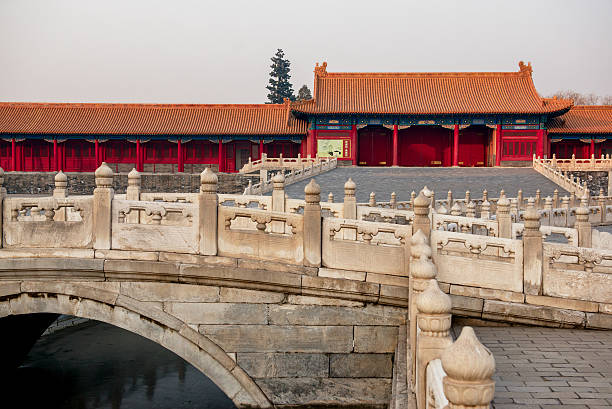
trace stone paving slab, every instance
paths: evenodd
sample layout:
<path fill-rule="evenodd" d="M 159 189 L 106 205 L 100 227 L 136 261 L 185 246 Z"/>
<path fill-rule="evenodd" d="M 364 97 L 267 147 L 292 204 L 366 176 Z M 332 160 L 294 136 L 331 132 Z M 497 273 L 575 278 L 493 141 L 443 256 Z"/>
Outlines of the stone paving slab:
<path fill-rule="evenodd" d="M 475 331 L 481 342 L 488 347 L 495 356 L 496 364 L 496 390 L 492 408 L 496 409 L 529 408 L 545 409 L 612 408 L 612 331 L 601 331 L 524 327 L 476 327 Z M 460 328 L 454 327 L 455 336 L 460 333 Z"/>
<path fill-rule="evenodd" d="M 487 189 L 490 197 L 497 197 L 501 189 L 505 190 L 509 196 L 516 197 L 517 191 L 522 188 L 524 197 L 534 196 L 537 189 L 541 190 L 542 197 L 553 194 L 554 189 L 558 189 L 560 196 L 564 196 L 567 192 L 532 169 L 528 168 L 384 168 L 362 167 L 341 167 L 314 178 L 321 187 L 321 200 L 326 202 L 329 191 L 333 193 L 336 202 L 341 202 L 344 196 L 343 187 L 346 180 L 350 177 L 357 183 L 356 197 L 359 202 L 368 202 L 370 192 L 375 192 L 378 201 L 388 201 L 392 192 L 396 192 L 399 200 L 409 200 L 411 191 L 419 192 L 425 185 L 436 192 L 436 198 L 445 198 L 448 190 L 452 190 L 455 198 L 465 197 L 465 191 L 470 190 L 473 197 L 482 197 L 482 189 Z M 310 179 L 290 185 L 285 189 L 290 198 L 304 198 L 304 188 Z"/>

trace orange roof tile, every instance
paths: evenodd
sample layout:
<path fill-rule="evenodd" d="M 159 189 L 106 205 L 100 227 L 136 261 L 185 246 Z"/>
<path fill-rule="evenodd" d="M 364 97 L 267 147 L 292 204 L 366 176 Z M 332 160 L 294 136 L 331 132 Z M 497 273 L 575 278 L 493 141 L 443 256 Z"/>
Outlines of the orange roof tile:
<path fill-rule="evenodd" d="M 593 134 L 612 133 L 612 106 L 573 106 L 570 111 L 561 116 L 554 118 L 547 123 L 548 133 L 582 133 Z"/>
<path fill-rule="evenodd" d="M 41 134 L 73 134 L 174 135 L 286 135 L 307 134 L 307 122 L 292 117 L 288 104 L 218 105 L 131 104 L 20 103 L 0 102 L 0 133 Z"/>
<path fill-rule="evenodd" d="M 309 101 L 294 103 L 291 108 L 296 112 L 309 113 L 364 113 L 387 114 L 488 114 L 499 113 L 544 114 L 562 113 L 572 105 L 572 100 L 543 100 L 536 91 L 531 76 L 532 70 L 531 65 L 519 62 L 519 72 L 504 72 L 422 73 L 327 73 L 327 63 L 315 67 L 314 99 Z"/>

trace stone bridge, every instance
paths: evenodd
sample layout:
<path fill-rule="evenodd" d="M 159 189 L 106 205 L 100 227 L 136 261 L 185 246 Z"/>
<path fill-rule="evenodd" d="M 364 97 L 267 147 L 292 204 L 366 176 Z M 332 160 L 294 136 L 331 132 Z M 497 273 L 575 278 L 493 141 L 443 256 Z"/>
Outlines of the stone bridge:
<path fill-rule="evenodd" d="M 513 206 L 505 196 L 483 200 L 457 199 L 436 200 L 427 188 L 409 202 L 356 203 L 354 181 L 347 181 L 343 203 L 320 202 L 320 188 L 312 181 L 305 189 L 305 200 L 286 198 L 282 174 L 273 178 L 274 190 L 271 197 L 217 194 L 217 176 L 209 170 L 202 172 L 200 193 L 173 194 L 140 192 L 139 173 L 131 172 L 126 195 L 113 194 L 111 169 L 104 164 L 96 172 L 96 188 L 91 196 L 68 196 L 65 176 L 59 172 L 52 197 L 19 197 L 2 194 L 2 248 L 0 252 L 0 314 L 2 329 L 31 328 L 3 341 L 5 354 L 25 349 L 57 313 L 103 321 L 149 338 L 180 356 L 210 378 L 239 407 L 345 406 L 350 407 L 411 407 L 414 390 L 419 409 L 444 407 L 448 403 L 470 407 L 488 404 L 493 397 L 493 358 L 468 329 L 453 343 L 449 333 L 451 313 L 471 319 L 527 323 L 537 325 L 609 328 L 611 251 L 591 248 L 590 220 L 604 220 L 608 213 L 605 202 L 591 211 L 587 202 L 553 212 L 544 200 L 540 209 L 531 201 Z M 546 243 L 545 238 L 556 233 L 568 238 L 568 244 Z M 33 314 L 46 314 L 44 319 L 32 321 Z M 558 219 L 575 227 L 560 227 Z M 444 209 L 453 207 L 455 212 L 449 216 Z"/>

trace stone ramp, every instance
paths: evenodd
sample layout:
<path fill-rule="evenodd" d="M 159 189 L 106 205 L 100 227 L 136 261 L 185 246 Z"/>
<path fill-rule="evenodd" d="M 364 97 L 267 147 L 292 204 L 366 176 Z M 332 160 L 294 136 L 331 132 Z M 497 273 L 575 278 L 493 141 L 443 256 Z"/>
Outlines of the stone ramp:
<path fill-rule="evenodd" d="M 600 409 L 612 407 L 612 331 L 605 331 L 527 327 L 476 327 L 475 330 L 481 342 L 491 350 L 495 357 L 496 367 L 494 378 L 496 385 L 495 397 L 492 405 L 493 409 L 571 409 Z M 454 332 L 458 334 L 461 328 L 455 325 Z"/>

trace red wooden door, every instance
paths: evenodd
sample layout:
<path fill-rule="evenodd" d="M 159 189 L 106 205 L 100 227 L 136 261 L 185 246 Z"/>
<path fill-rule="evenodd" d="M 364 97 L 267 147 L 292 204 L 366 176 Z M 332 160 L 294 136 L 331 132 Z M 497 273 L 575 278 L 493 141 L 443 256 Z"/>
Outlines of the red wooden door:
<path fill-rule="evenodd" d="M 485 166 L 486 156 L 486 147 L 487 145 L 489 132 L 487 127 L 482 126 L 471 126 L 461 131 L 459 137 L 459 156 L 458 161 L 460 166 L 472 167 L 475 166 Z"/>
<path fill-rule="evenodd" d="M 364 166 L 390 166 L 392 163 L 392 131 L 380 126 L 369 126 L 360 130 L 358 134 L 358 164 Z"/>
<path fill-rule="evenodd" d="M 65 171 L 72 172 L 91 172 L 96 170 L 95 155 L 95 148 L 94 143 L 80 140 L 69 140 L 64 142 L 65 152 Z"/>
<path fill-rule="evenodd" d="M 451 157 L 452 131 L 445 128 L 434 126 L 413 126 L 413 127 L 399 131 L 398 156 L 399 166 L 450 166 L 451 162 Z"/>

